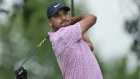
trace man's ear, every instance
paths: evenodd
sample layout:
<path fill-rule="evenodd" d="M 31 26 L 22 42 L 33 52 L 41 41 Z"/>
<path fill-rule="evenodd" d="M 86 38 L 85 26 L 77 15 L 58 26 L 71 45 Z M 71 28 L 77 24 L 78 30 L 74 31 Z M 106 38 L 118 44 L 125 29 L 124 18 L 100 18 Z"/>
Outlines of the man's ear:
<path fill-rule="evenodd" d="M 51 19 L 47 19 L 48 24 L 51 26 L 52 26 L 52 22 Z"/>

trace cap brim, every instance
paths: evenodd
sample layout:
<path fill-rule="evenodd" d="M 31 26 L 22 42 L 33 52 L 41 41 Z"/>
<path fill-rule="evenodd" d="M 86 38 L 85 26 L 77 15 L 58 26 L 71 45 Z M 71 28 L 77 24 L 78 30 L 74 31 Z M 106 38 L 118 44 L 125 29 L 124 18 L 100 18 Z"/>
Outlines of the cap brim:
<path fill-rule="evenodd" d="M 66 11 L 70 11 L 70 8 L 66 6 L 62 7 L 61 7 L 57 9 L 57 10 L 53 12 L 51 16 L 55 16 L 54 15 L 58 10 L 63 9 L 61 8 L 68 10 Z"/>

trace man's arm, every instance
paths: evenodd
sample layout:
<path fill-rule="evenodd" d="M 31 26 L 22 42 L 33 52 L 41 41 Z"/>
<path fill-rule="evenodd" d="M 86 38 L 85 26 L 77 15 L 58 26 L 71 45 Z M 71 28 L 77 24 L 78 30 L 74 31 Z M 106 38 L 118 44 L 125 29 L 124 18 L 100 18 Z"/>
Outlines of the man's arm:
<path fill-rule="evenodd" d="M 97 17 L 93 15 L 85 14 L 82 15 L 74 17 L 71 18 L 71 24 L 75 24 L 75 23 L 79 22 L 81 27 L 82 37 L 83 39 L 90 48 L 92 52 L 94 49 L 94 48 L 91 42 L 88 38 L 84 33 L 92 26 L 96 23 L 96 21 Z"/>
<path fill-rule="evenodd" d="M 89 47 L 91 50 L 92 52 L 94 49 L 94 48 L 91 42 L 85 34 L 83 34 L 82 37 L 85 42 Z"/>
<path fill-rule="evenodd" d="M 76 24 L 74 23 L 79 22 L 80 23 L 82 35 L 92 26 L 96 23 L 96 18 L 97 20 L 96 16 L 88 14 L 84 14 L 79 16 L 73 17 L 71 19 L 71 24 Z"/>

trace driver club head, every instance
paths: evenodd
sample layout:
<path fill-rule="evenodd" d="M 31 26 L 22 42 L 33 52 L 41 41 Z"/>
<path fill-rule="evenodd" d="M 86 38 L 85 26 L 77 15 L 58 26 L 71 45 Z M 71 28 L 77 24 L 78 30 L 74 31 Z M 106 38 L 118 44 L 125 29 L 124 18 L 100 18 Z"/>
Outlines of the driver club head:
<path fill-rule="evenodd" d="M 27 79 L 27 71 L 23 68 L 25 67 L 21 67 L 19 68 L 15 71 L 15 75 L 16 79 Z"/>

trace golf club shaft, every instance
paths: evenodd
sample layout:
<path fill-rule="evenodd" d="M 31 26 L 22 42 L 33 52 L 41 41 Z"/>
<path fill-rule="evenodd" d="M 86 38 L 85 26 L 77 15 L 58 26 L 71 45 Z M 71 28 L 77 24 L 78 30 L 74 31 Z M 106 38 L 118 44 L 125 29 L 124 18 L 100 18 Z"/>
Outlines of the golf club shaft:
<path fill-rule="evenodd" d="M 32 56 L 35 52 L 46 40 L 49 36 L 48 36 L 45 38 L 44 39 L 32 52 L 21 65 L 20 67 L 22 67 L 25 62 Z"/>

